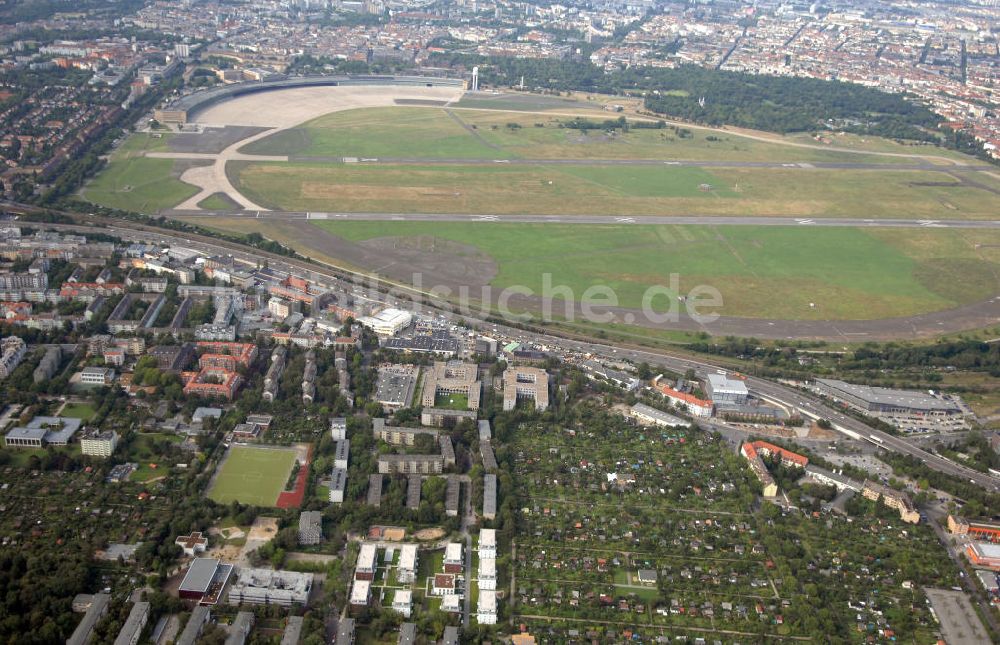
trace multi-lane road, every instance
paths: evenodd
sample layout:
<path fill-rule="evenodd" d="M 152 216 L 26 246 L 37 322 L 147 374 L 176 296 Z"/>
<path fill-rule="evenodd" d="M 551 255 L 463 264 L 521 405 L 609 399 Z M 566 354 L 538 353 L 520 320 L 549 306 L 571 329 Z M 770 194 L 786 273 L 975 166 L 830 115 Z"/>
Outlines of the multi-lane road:
<path fill-rule="evenodd" d="M 826 404 L 819 398 L 796 388 L 756 377 L 747 377 L 747 387 L 757 395 L 796 410 L 809 417 L 828 419 L 836 430 L 855 439 L 860 438 L 876 443 L 886 449 L 918 458 L 935 470 L 964 479 L 991 491 L 1000 491 L 1000 479 L 971 469 L 924 450 L 906 440 L 872 428 Z M 256 264 L 265 259 L 272 271 L 306 276 L 329 287 L 344 289 L 343 278 L 365 278 L 363 274 L 292 259 L 204 236 L 189 234 L 178 234 L 136 224 L 101 219 L 100 223 L 115 235 L 125 240 L 136 241 L 154 240 L 165 245 L 184 246 L 207 254 L 230 253 L 240 260 Z M 463 315 L 463 319 L 494 329 L 497 334 L 549 346 L 561 354 L 581 353 L 612 361 L 629 360 L 637 363 L 646 362 L 655 368 L 662 368 L 678 373 L 693 369 L 701 378 L 724 368 L 688 357 L 578 340 L 523 330 Z M 396 299 L 411 301 L 451 318 L 447 309 L 427 305 L 427 295 L 404 285 L 395 288 Z M 86 231 L 88 226 L 56 225 L 60 227 Z"/>

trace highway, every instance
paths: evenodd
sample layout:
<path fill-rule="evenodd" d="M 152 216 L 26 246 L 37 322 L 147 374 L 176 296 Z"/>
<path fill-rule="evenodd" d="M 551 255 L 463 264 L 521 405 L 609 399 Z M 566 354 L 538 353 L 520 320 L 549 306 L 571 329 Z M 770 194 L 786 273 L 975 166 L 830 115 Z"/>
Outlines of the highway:
<path fill-rule="evenodd" d="M 916 457 L 935 470 L 964 479 L 993 492 L 1000 491 L 1000 479 L 971 469 L 921 449 L 905 440 L 875 429 L 827 405 L 819 398 L 795 388 L 756 377 L 746 377 L 747 388 L 759 396 L 795 409 L 812 418 L 826 418 L 838 432 L 855 439 L 874 436 L 885 449 Z M 181 234 L 133 223 L 94 217 L 106 231 L 128 241 L 154 241 L 162 244 L 187 247 L 209 255 L 227 251 L 236 258 L 256 265 L 265 259 L 272 271 L 302 275 L 332 288 L 344 289 L 343 278 L 368 278 L 365 274 L 293 259 L 205 236 L 190 234 Z M 398 297 L 425 309 L 430 308 L 450 319 L 463 319 L 494 330 L 496 334 L 549 346 L 564 354 L 574 352 L 593 355 L 598 358 L 613 361 L 630 360 L 636 363 L 646 362 L 655 368 L 663 368 L 681 374 L 692 368 L 700 378 L 725 369 L 710 363 L 664 352 L 654 352 L 526 331 L 465 315 L 453 316 L 446 310 L 426 301 L 427 295 L 405 285 L 393 285 Z M 93 231 L 93 227 L 76 225 L 48 225 L 55 228 L 75 230 L 80 232 Z M 81 214 L 65 213 L 79 218 Z"/>
<path fill-rule="evenodd" d="M 388 212 L 357 213 L 343 212 L 246 210 L 229 211 L 169 209 L 162 211 L 163 215 L 174 217 L 215 219 L 224 218 L 245 218 L 269 220 L 362 221 L 458 222 L 501 223 L 608 225 L 691 225 L 730 226 L 798 226 L 827 227 L 988 229 L 1000 229 L 1000 220 L 928 219 L 899 219 L 844 218 L 759 216 L 716 216 L 694 215 L 660 216 L 652 215 L 618 216 L 581 214 L 564 216 L 529 214 L 398 213 Z"/>

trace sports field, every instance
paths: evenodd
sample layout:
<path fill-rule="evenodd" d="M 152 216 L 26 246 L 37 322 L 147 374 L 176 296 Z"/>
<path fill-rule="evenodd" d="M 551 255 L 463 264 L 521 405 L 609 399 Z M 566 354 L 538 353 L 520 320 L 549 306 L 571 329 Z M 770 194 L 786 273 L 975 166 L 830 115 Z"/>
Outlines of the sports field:
<path fill-rule="evenodd" d="M 214 482 L 207 496 L 218 503 L 228 503 L 235 500 L 241 503 L 274 507 L 287 482 L 296 458 L 296 450 L 292 448 L 255 447 L 234 445 L 230 448 L 220 469 L 216 474 Z"/>

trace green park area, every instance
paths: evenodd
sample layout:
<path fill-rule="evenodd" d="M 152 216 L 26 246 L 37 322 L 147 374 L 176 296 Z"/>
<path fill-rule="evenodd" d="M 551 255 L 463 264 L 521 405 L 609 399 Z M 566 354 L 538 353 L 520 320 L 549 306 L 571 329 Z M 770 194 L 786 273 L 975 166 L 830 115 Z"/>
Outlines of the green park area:
<path fill-rule="evenodd" d="M 228 503 L 234 501 L 261 506 L 274 506 L 281 492 L 283 491 L 296 458 L 296 450 L 267 447 L 233 446 L 229 450 L 216 475 L 208 494 L 211 499 L 220 503 Z"/>

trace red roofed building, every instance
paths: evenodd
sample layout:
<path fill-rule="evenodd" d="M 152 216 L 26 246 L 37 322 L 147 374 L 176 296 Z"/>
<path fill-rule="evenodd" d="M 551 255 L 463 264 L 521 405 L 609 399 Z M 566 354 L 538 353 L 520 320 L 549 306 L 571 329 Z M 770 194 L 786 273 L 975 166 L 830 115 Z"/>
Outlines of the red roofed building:
<path fill-rule="evenodd" d="M 711 417 L 713 410 L 713 404 L 711 401 L 700 399 L 692 394 L 681 392 L 667 386 L 657 386 L 661 394 L 666 398 L 674 405 L 679 406 L 683 406 L 691 415 L 699 417 Z"/>
<path fill-rule="evenodd" d="M 203 353 L 199 361 L 200 367 L 220 367 L 234 371 L 237 365 L 248 367 L 257 358 L 257 345 L 250 343 L 215 341 L 203 341 L 196 344 L 198 350 Z"/>
<path fill-rule="evenodd" d="M 239 373 L 219 368 L 207 367 L 196 373 L 186 372 L 181 377 L 187 379 L 184 388 L 185 395 L 213 398 L 221 398 L 232 401 L 243 382 L 243 378 Z"/>
<path fill-rule="evenodd" d="M 803 468 L 808 465 L 808 458 L 765 441 L 756 441 L 751 444 L 744 444 L 744 446 L 750 445 L 757 453 L 765 457 L 776 455 L 780 457 L 782 464 L 788 466 L 799 467 Z"/>

